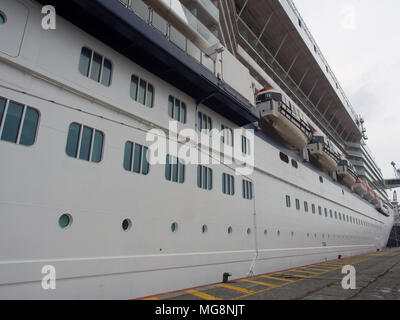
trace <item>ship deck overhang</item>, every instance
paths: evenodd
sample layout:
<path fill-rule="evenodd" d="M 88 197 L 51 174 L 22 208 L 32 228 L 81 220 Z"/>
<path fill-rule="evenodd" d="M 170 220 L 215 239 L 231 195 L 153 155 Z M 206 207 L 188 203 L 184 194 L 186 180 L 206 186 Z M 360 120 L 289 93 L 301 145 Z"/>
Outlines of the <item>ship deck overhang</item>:
<path fill-rule="evenodd" d="M 53 5 L 56 9 L 57 14 L 112 48 L 147 70 L 194 98 L 197 103 L 201 103 L 240 126 L 255 122 L 259 119 L 259 112 L 252 104 L 227 84 L 221 81 L 211 72 L 199 64 L 191 57 L 166 39 L 163 35 L 153 28 L 131 11 L 126 8 L 117 0 L 72 0 L 68 1 L 52 0 L 36 0 L 43 5 Z"/>
<path fill-rule="evenodd" d="M 270 69 L 267 73 L 271 75 L 272 79 L 292 98 L 306 106 L 305 110 L 309 117 L 327 131 L 334 139 L 342 144 L 346 141 L 359 142 L 362 136 L 357 121 L 357 116 L 352 108 L 332 71 L 320 54 L 318 46 L 308 36 L 305 30 L 305 25 L 299 26 L 304 23 L 296 14 L 289 5 L 289 1 L 263 0 L 264 1 L 235 0 L 237 25 L 239 34 L 238 43 L 245 48 L 254 60 Z"/>

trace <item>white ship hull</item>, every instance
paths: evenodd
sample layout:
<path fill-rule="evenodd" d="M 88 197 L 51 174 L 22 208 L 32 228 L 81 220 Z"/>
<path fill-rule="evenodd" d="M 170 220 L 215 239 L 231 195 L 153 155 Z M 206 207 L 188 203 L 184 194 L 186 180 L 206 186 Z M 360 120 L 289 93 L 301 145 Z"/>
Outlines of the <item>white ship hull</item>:
<path fill-rule="evenodd" d="M 197 109 L 193 99 L 58 17 L 56 31 L 45 31 L 40 28 L 40 7 L 29 1 L 23 1 L 27 11 L 15 10 L 15 18 L 27 23 L 25 36 L 13 40 L 21 43 L 21 53 L 11 58 L 3 46 L 0 51 L 0 96 L 34 107 L 40 112 L 40 120 L 35 144 L 29 148 L 0 140 L 0 299 L 130 299 L 222 281 L 223 272 L 230 272 L 233 279 L 302 265 L 375 251 L 386 246 L 393 222 L 393 216 L 385 217 L 367 202 L 341 186 L 326 179 L 323 184 L 319 182 L 320 172 L 302 164 L 296 169 L 278 159 L 281 150 L 259 137 L 255 139 L 255 170 L 252 177 L 256 198 L 251 202 L 241 197 L 241 177 L 236 177 L 236 195 L 232 197 L 222 194 L 220 176 L 228 169 L 220 164 L 212 165 L 215 183 L 212 191 L 199 190 L 196 185 L 196 166 L 187 165 L 185 184 L 171 183 L 164 178 L 164 165 L 154 165 L 147 176 L 126 172 L 122 166 L 125 141 L 129 140 L 146 145 L 145 132 L 135 128 L 150 129 L 149 124 L 167 129 L 169 120 L 166 105 L 170 94 L 177 95 L 187 102 L 187 124 L 181 127 L 195 128 L 196 110 L 203 110 L 212 117 L 216 128 L 222 124 L 236 127 L 233 123 L 201 105 Z M 65 152 L 69 125 L 75 121 L 103 130 L 105 136 L 103 161 L 97 164 L 68 157 Z M 77 62 L 83 45 L 93 48 L 113 61 L 113 85 L 107 88 L 79 74 Z M 154 107 L 149 109 L 129 98 L 129 82 L 132 74 L 138 74 L 154 85 L 156 94 Z M 369 225 L 354 224 L 311 212 L 311 203 L 363 221 Z M 48 264 L 56 269 L 56 290 L 42 289 L 42 268 Z M 57 221 L 62 214 L 70 214 L 73 219 L 72 225 L 63 231 Z M 134 224 L 128 233 L 120 228 L 124 218 L 130 218 Z M 17 2 L 6 0 L 4 11 L 9 11 Z M 286 208 L 285 195 L 291 196 L 292 208 Z M 170 232 L 173 221 L 180 225 L 177 233 Z M 301 210 L 296 210 L 295 199 L 301 200 Z M 208 232 L 203 234 L 200 227 L 208 225 Z M 304 210 L 305 200 L 309 206 L 309 213 Z M 234 231 L 231 235 L 226 231 L 230 225 Z"/>

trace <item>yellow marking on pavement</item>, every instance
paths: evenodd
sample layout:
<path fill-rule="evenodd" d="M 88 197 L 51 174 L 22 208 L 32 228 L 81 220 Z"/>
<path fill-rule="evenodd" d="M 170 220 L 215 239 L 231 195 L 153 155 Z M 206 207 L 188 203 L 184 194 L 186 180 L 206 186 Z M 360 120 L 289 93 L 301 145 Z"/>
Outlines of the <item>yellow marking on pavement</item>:
<path fill-rule="evenodd" d="M 228 289 L 238 291 L 243 293 L 252 294 L 256 292 L 254 291 L 248 290 L 244 288 L 239 287 L 226 284 L 218 284 L 219 287 L 227 288 Z"/>
<path fill-rule="evenodd" d="M 310 278 L 313 276 L 309 276 L 297 274 L 296 275 L 295 271 L 289 271 L 291 272 L 283 273 L 279 273 L 279 275 L 288 276 L 303 278 L 304 279 Z"/>
<path fill-rule="evenodd" d="M 309 268 L 317 270 L 326 271 L 331 271 L 335 269 L 336 269 L 336 268 L 324 266 L 309 266 L 304 268 Z"/>
<path fill-rule="evenodd" d="M 185 292 L 190 294 L 196 296 L 205 300 L 223 300 L 219 298 L 196 290 L 186 290 Z"/>
<path fill-rule="evenodd" d="M 313 271 L 321 271 L 316 274 L 318 274 L 322 272 L 326 272 L 330 270 L 320 268 L 312 267 L 308 266 L 310 267 L 302 267 L 302 269 L 309 269 Z"/>
<path fill-rule="evenodd" d="M 242 279 L 241 281 L 252 283 L 264 286 L 267 286 L 272 288 L 279 287 L 279 285 L 276 285 L 263 282 L 259 281 L 252 280 L 246 279 Z"/>
<path fill-rule="evenodd" d="M 266 275 L 262 275 L 259 277 L 270 279 L 282 281 L 291 282 L 295 282 L 296 280 L 287 279 L 274 277 Z"/>
<path fill-rule="evenodd" d="M 150 297 L 148 298 L 143 299 L 145 300 L 161 300 L 159 298 L 155 297 Z"/>
<path fill-rule="evenodd" d="M 307 273 L 316 275 L 321 273 L 319 272 L 315 272 L 303 270 L 295 269 L 294 269 L 289 272 L 294 272 Z"/>

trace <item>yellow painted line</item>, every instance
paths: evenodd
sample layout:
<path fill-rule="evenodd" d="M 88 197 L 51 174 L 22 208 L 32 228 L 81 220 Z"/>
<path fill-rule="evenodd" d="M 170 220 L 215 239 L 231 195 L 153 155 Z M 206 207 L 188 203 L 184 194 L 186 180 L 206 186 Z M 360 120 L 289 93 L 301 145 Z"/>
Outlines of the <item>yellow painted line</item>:
<path fill-rule="evenodd" d="M 307 273 L 316 275 L 321 273 L 319 272 L 315 272 L 303 270 L 295 269 L 289 272 L 294 272 Z"/>
<path fill-rule="evenodd" d="M 252 294 L 256 292 L 254 291 L 248 290 L 244 288 L 239 287 L 226 284 L 218 284 L 219 287 L 227 288 L 228 289 L 237 291 L 248 294 Z"/>
<path fill-rule="evenodd" d="M 270 279 L 282 281 L 291 282 L 295 282 L 296 280 L 287 279 L 274 277 L 265 275 L 261 275 L 260 277 Z"/>
<path fill-rule="evenodd" d="M 216 297 L 196 290 L 186 290 L 185 292 L 190 294 L 196 296 L 205 300 L 223 300 L 221 299 Z"/>
<path fill-rule="evenodd" d="M 284 275 L 297 277 L 305 279 L 310 278 L 313 276 L 309 276 L 297 274 L 293 271 L 294 272 L 283 273 L 280 275 Z"/>
<path fill-rule="evenodd" d="M 331 271 L 337 269 L 335 268 L 323 266 L 308 266 L 310 267 L 306 267 L 304 268 L 308 268 L 312 270 L 329 271 Z"/>
<path fill-rule="evenodd" d="M 145 300 L 161 300 L 159 298 L 155 297 L 151 297 L 144 299 Z"/>
<path fill-rule="evenodd" d="M 326 272 L 330 270 L 318 268 L 314 267 L 302 267 L 302 269 L 309 269 L 313 271 L 317 271 Z M 316 273 L 318 274 L 321 272 Z"/>
<path fill-rule="evenodd" d="M 259 281 L 250 280 L 246 279 L 242 279 L 241 281 L 243 281 L 256 284 L 264 286 L 267 286 L 272 288 L 279 287 L 279 285 L 275 285 Z"/>

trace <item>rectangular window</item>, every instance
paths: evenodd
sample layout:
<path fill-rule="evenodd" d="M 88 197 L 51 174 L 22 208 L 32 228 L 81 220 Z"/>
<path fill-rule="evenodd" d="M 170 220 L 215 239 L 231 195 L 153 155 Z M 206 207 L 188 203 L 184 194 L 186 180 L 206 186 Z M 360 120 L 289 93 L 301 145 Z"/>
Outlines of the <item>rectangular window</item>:
<path fill-rule="evenodd" d="M 253 191 L 253 183 L 249 181 L 245 180 L 242 181 L 243 197 L 245 199 L 252 200 L 254 196 Z"/>
<path fill-rule="evenodd" d="M 150 108 L 154 107 L 154 86 L 146 81 L 140 78 L 135 75 L 132 75 L 131 78 L 130 95 L 132 99 Z"/>
<path fill-rule="evenodd" d="M 110 86 L 111 82 L 112 72 L 112 65 L 111 61 L 105 58 L 101 55 L 97 53 L 86 47 L 83 47 L 81 51 L 80 59 L 78 68 L 80 73 L 86 77 L 87 77 L 106 86 Z"/>
<path fill-rule="evenodd" d="M 202 166 L 198 165 L 198 169 L 197 182 L 198 187 L 205 190 L 212 190 L 213 186 L 213 180 L 212 175 L 213 177 L 213 173 L 212 169 Z"/>
<path fill-rule="evenodd" d="M 328 217 L 328 212 L 327 208 L 324 208 L 325 217 Z"/>
<path fill-rule="evenodd" d="M 39 113 L 37 110 L 22 104 L 0 97 L 0 126 L 1 140 L 21 145 L 30 146 L 34 144 L 36 137 L 39 119 Z"/>
<path fill-rule="evenodd" d="M 315 204 L 312 204 L 312 213 L 315 214 L 316 214 L 316 209 Z"/>
<path fill-rule="evenodd" d="M 298 199 L 296 199 L 296 209 L 299 210 L 301 209 L 300 204 L 300 200 Z"/>
<path fill-rule="evenodd" d="M 125 147 L 123 163 L 123 168 L 127 171 L 133 172 L 138 174 L 147 175 L 149 172 L 148 152 L 148 148 L 139 144 L 129 141 L 125 142 Z"/>
<path fill-rule="evenodd" d="M 197 125 L 198 127 L 198 131 L 202 132 L 209 135 L 212 129 L 212 122 L 211 118 L 201 112 L 198 112 L 198 121 Z"/>
<path fill-rule="evenodd" d="M 286 205 L 289 209 L 291 206 L 291 200 L 290 196 L 286 195 Z"/>
<path fill-rule="evenodd" d="M 223 173 L 222 178 L 222 190 L 224 194 L 230 195 L 234 195 L 235 193 L 234 181 L 234 177 L 228 174 Z"/>
<path fill-rule="evenodd" d="M 221 139 L 223 143 L 229 146 L 233 146 L 234 145 L 233 140 L 233 130 L 230 128 L 224 125 L 221 125 Z"/>
<path fill-rule="evenodd" d="M 166 163 L 165 174 L 166 180 L 178 183 L 183 184 L 185 180 L 185 165 L 181 160 L 176 157 L 167 154 L 166 159 Z"/>
<path fill-rule="evenodd" d="M 89 161 L 96 163 L 101 162 L 102 158 L 103 148 L 104 134 L 99 131 L 83 125 L 76 123 L 72 123 L 69 128 L 67 140 L 66 151 L 67 155 L 74 158 L 78 158 L 82 160 Z"/>
<path fill-rule="evenodd" d="M 168 103 L 168 113 L 171 118 L 184 124 L 186 123 L 186 104 L 178 99 L 174 98 L 173 96 L 169 96 Z"/>
<path fill-rule="evenodd" d="M 308 203 L 306 202 L 304 202 L 304 208 L 305 212 L 308 212 Z"/>
<path fill-rule="evenodd" d="M 322 216 L 322 209 L 319 205 L 318 207 L 319 215 Z"/>
<path fill-rule="evenodd" d="M 248 139 L 246 137 L 242 136 L 242 153 L 245 154 L 250 155 L 250 143 Z"/>

